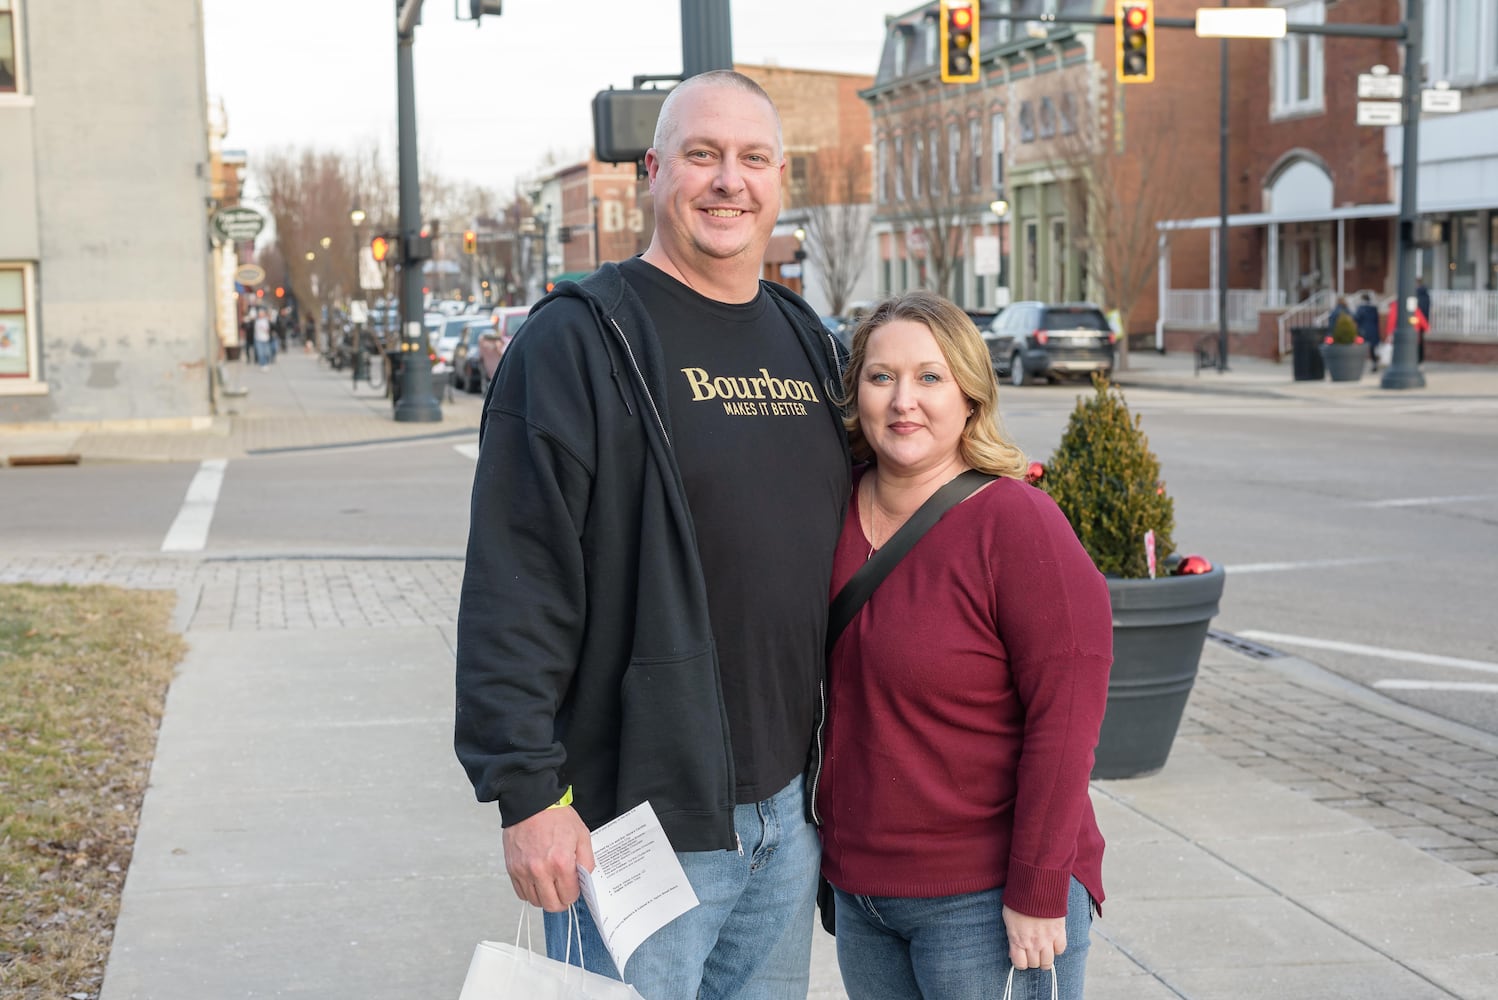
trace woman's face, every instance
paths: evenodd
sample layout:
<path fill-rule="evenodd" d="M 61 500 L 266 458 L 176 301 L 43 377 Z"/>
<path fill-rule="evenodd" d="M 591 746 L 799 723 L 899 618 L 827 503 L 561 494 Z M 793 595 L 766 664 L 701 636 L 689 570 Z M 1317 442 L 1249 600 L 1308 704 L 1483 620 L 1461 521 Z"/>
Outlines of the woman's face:
<path fill-rule="evenodd" d="M 923 323 L 897 318 L 875 329 L 868 338 L 858 392 L 858 409 L 862 432 L 883 468 L 906 475 L 936 469 L 958 460 L 960 439 L 972 405 L 961 391 L 933 334 Z"/>

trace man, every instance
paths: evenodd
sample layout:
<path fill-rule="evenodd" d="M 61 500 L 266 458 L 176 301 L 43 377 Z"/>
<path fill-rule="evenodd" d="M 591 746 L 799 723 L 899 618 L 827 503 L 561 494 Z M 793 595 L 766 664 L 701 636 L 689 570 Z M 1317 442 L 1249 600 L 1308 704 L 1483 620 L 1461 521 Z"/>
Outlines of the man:
<path fill-rule="evenodd" d="M 506 352 L 486 401 L 458 626 L 456 748 L 481 800 L 499 802 L 507 870 L 518 897 L 547 909 L 548 951 L 560 959 L 566 947 L 566 907 L 578 898 L 576 865 L 593 868 L 588 831 L 648 799 L 661 822 L 701 903 L 643 943 L 622 972 L 647 1000 L 806 997 L 819 846 L 806 816 L 803 777 L 819 713 L 823 641 L 832 556 L 849 496 L 849 457 L 839 408 L 836 346 L 803 300 L 758 278 L 779 207 L 784 165 L 778 114 L 763 89 L 738 73 L 719 71 L 691 78 L 667 96 L 646 161 L 657 223 L 644 255 L 560 286 L 537 306 Z M 584 906 L 578 906 L 586 967 L 617 975 Z"/>

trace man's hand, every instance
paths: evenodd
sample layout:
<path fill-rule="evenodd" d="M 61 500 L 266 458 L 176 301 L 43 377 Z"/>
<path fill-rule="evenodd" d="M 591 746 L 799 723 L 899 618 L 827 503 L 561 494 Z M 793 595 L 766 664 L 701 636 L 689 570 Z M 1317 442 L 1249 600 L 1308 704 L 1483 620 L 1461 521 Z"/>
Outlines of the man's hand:
<path fill-rule="evenodd" d="M 550 912 L 562 912 L 578 899 L 580 891 L 576 870 L 578 864 L 591 873 L 595 865 L 588 829 L 572 807 L 545 809 L 503 831 L 503 847 L 507 870 L 517 897 Z"/>
<path fill-rule="evenodd" d="M 1055 957 L 1063 953 L 1067 946 L 1065 918 L 1038 918 L 1025 915 L 1004 906 L 1001 911 L 1008 937 L 1011 961 L 1016 969 L 1021 971 L 1032 968 L 1049 969 L 1053 967 Z"/>

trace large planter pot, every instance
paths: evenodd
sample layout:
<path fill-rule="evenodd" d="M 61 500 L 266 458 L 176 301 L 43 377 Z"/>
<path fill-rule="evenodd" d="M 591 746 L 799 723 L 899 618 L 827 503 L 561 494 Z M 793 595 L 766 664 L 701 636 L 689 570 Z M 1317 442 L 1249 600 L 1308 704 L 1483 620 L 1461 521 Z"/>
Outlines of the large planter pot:
<path fill-rule="evenodd" d="M 1332 381 L 1356 381 L 1361 379 L 1368 356 L 1368 345 L 1359 343 L 1347 344 L 1323 344 L 1321 349 L 1325 368 Z"/>
<path fill-rule="evenodd" d="M 1139 777 L 1159 771 L 1166 762 L 1198 670 L 1207 630 L 1224 588 L 1225 572 L 1216 566 L 1209 573 L 1150 579 L 1108 579 L 1112 604 L 1114 653 L 1106 712 L 1102 725 L 1092 778 L 1104 779 Z"/>

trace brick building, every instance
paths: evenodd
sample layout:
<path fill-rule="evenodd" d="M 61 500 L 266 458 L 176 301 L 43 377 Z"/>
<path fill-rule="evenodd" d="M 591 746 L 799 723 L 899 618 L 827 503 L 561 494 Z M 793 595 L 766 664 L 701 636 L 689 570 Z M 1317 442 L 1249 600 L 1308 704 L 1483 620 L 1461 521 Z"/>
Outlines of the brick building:
<path fill-rule="evenodd" d="M 891 20 L 875 85 L 863 93 L 874 121 L 877 294 L 937 285 L 970 309 L 989 309 L 1010 298 L 1093 299 L 1108 307 L 1124 306 L 1134 342 L 1181 348 L 1217 326 L 1220 43 L 1184 30 L 1157 29 L 1155 82 L 1121 87 L 1115 80 L 1113 27 L 1053 23 L 1031 35 L 1015 23 L 981 19 L 981 81 L 963 86 L 939 83 L 935 2 Z M 1398 76 L 1402 51 L 1397 42 L 1293 33 L 1282 39 L 1229 42 L 1227 319 L 1240 349 L 1273 356 L 1282 350 L 1285 310 L 1305 302 L 1295 317 L 1313 322 L 1340 296 L 1367 290 L 1385 304 L 1395 292 L 1400 128 L 1356 125 L 1357 78 L 1380 64 Z M 1418 264 L 1433 294 L 1432 359 L 1498 360 L 1498 5 L 1460 0 L 1426 0 L 1425 45 L 1427 79 L 1447 81 L 1463 95 L 1461 115 L 1421 117 L 1419 205 L 1428 241 Z M 1404 15 L 1401 0 L 1275 0 L 1292 22 L 1396 25 Z M 995 0 L 984 12 L 1112 14 L 1112 0 Z M 1155 0 L 1156 17 L 1191 18 L 1197 0 Z M 1002 249 L 997 268 L 981 251 L 996 238 Z"/>

